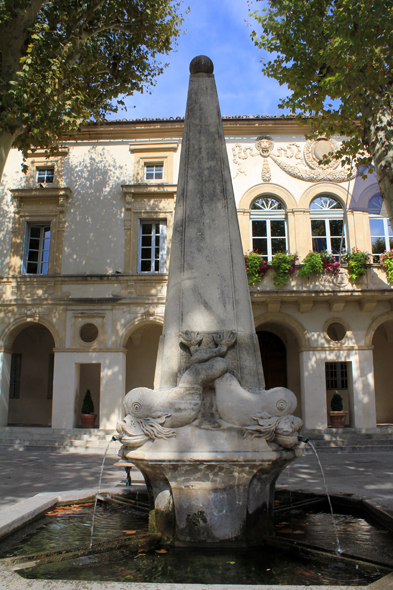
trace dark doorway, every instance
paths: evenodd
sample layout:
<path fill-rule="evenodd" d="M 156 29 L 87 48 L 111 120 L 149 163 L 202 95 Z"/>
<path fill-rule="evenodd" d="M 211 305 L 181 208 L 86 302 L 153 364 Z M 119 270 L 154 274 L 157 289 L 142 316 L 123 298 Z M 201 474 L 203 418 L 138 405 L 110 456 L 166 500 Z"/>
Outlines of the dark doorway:
<path fill-rule="evenodd" d="M 286 348 L 284 342 L 274 333 L 267 331 L 259 331 L 257 332 L 266 386 L 266 389 L 270 389 L 274 387 L 282 386 L 287 387 L 287 369 Z"/>
<path fill-rule="evenodd" d="M 23 329 L 16 337 L 12 345 L 10 376 L 8 425 L 17 426 L 51 426 L 52 414 L 53 381 L 54 361 L 54 341 L 51 333 L 45 326 L 35 323 Z"/>

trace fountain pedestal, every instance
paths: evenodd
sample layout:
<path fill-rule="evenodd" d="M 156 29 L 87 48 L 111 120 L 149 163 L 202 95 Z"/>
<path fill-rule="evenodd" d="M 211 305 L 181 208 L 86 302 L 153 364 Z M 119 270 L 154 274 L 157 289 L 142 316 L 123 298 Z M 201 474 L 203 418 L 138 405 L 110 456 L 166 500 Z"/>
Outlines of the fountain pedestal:
<path fill-rule="evenodd" d="M 124 448 L 121 452 L 122 458 L 133 463 L 143 474 L 154 499 L 154 524 L 167 540 L 171 540 L 176 546 L 199 545 L 207 542 L 220 544 L 257 545 L 273 532 L 273 509 L 275 481 L 285 467 L 302 454 L 301 448 L 283 449 L 276 443 L 267 443 L 265 439 L 243 438 L 241 429 L 227 425 L 218 430 L 205 430 L 191 425 L 178 429 L 176 438 L 146 443 L 140 450 L 131 451 Z"/>
<path fill-rule="evenodd" d="M 303 423 L 293 415 L 296 405 L 296 395 L 282 386 L 266 391 L 259 348 L 254 325 L 235 202 L 212 64 L 208 57 L 200 56 L 191 61 L 191 72 L 182 145 L 163 332 L 158 351 L 154 390 L 142 387 L 131 390 L 125 397 L 125 418 L 117 427 L 119 440 L 124 443 L 119 456 L 140 468 L 154 499 L 154 519 L 156 528 L 177 545 L 226 544 L 257 544 L 272 531 L 272 510 L 275 480 L 286 465 L 301 454 L 297 434 Z"/>

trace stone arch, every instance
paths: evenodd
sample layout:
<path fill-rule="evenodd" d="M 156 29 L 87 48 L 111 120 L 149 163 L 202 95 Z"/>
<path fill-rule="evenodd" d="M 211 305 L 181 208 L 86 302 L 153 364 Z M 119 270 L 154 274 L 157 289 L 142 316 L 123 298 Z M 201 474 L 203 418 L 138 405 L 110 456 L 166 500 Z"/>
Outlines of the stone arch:
<path fill-rule="evenodd" d="M 380 326 L 386 322 L 393 321 L 393 311 L 389 311 L 377 317 L 369 326 L 366 332 L 364 340 L 364 345 L 367 347 L 372 347 L 372 343 L 374 335 L 376 331 Z"/>
<path fill-rule="evenodd" d="M 127 323 L 122 332 L 120 336 L 120 347 L 125 348 L 129 338 L 134 332 L 143 326 L 148 325 L 155 324 L 163 327 L 164 319 L 163 315 L 159 314 L 155 315 L 151 317 L 146 317 L 144 313 L 140 315 L 135 317 Z"/>
<path fill-rule="evenodd" d="M 266 324 L 257 330 L 257 334 L 262 361 L 265 381 L 265 388 L 269 389 L 280 386 L 284 387 L 288 387 L 287 356 L 287 348 L 288 340 L 286 331 L 276 324 Z"/>
<path fill-rule="evenodd" d="M 309 209 L 311 201 L 315 198 L 322 194 L 328 194 L 337 199 L 345 210 L 347 202 L 347 190 L 341 186 L 331 183 L 325 182 L 321 182 L 306 189 L 303 193 L 299 201 L 299 208 Z"/>
<path fill-rule="evenodd" d="M 291 209 L 296 207 L 296 201 L 292 194 L 287 189 L 275 184 L 258 184 L 246 191 L 239 202 L 238 209 L 250 209 L 252 201 L 259 196 L 269 195 L 276 196 L 284 202 L 286 209 Z"/>
<path fill-rule="evenodd" d="M 294 392 L 297 398 L 297 407 L 295 415 L 302 417 L 300 359 L 300 352 L 308 343 L 308 335 L 302 324 L 290 316 L 279 312 L 277 313 L 265 313 L 255 318 L 255 324 L 258 337 L 261 346 L 263 340 L 269 340 L 269 332 L 272 342 L 279 339 L 285 348 L 285 355 L 279 350 L 276 355 L 272 349 L 272 351 L 261 349 L 262 364 L 263 364 L 267 388 L 278 386 L 285 386 Z"/>
<path fill-rule="evenodd" d="M 375 390 L 375 407 L 377 424 L 393 424 L 393 394 L 391 388 L 391 361 L 393 354 L 393 312 L 387 312 L 374 320 L 368 328 L 365 339 L 365 344 L 371 344 L 373 351 L 374 384 Z"/>
<path fill-rule="evenodd" d="M 12 345 L 15 339 L 21 331 L 22 332 L 26 327 L 33 325 L 41 325 L 48 329 L 53 338 L 55 348 L 60 346 L 60 336 L 57 330 L 52 323 L 41 317 L 37 320 L 31 319 L 26 319 L 26 317 L 22 317 L 17 319 L 4 329 L 0 339 L 0 344 L 6 351 L 12 349 Z"/>
<path fill-rule="evenodd" d="M 264 313 L 254 318 L 254 324 L 257 329 L 267 323 L 273 323 L 284 326 L 293 331 L 297 338 L 300 347 L 300 351 L 310 346 L 308 333 L 302 324 L 290 315 L 279 312 L 274 313 Z"/>
<path fill-rule="evenodd" d="M 5 334 L 6 352 L 6 361 L 9 365 L 9 387 L 8 424 L 20 426 L 51 426 L 52 422 L 53 379 L 54 373 L 54 351 L 56 344 L 53 334 L 47 322 L 23 320 L 13 324 L 12 329 Z"/>
<path fill-rule="evenodd" d="M 153 388 L 156 363 L 159 344 L 162 331 L 163 321 L 161 317 L 156 316 L 149 319 L 145 318 L 138 321 L 130 322 L 122 340 L 123 346 L 126 350 L 126 392 L 136 387 L 146 387 Z"/>

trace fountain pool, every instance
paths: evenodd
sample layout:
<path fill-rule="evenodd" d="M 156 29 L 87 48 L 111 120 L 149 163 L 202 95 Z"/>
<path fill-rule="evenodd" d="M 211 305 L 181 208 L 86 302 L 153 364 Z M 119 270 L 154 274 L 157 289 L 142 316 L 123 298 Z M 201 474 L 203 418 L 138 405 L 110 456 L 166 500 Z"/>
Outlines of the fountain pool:
<path fill-rule="evenodd" d="M 119 582 L 199 584 L 292 585 L 338 585 L 365 586 L 383 577 L 393 570 L 393 526 L 384 513 L 373 509 L 371 505 L 337 496 L 331 497 L 343 554 L 335 555 L 335 534 L 326 497 L 280 490 L 276 496 L 274 517 L 275 535 L 259 546 L 250 548 L 240 547 L 177 548 L 163 545 L 158 534 L 148 534 L 148 497 L 144 493 L 123 495 L 104 494 L 100 497 L 96 516 L 94 544 L 89 548 L 93 502 L 84 502 L 58 507 L 0 541 L 0 556 L 7 567 L 12 569 L 22 578 L 32 580 L 73 580 Z"/>

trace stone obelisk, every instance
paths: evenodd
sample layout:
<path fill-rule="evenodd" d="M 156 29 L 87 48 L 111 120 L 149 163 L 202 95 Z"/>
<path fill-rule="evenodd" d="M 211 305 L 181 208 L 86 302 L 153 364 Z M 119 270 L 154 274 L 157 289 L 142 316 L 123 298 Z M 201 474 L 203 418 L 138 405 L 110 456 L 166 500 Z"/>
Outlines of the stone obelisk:
<path fill-rule="evenodd" d="M 163 334 L 160 341 L 154 389 L 134 388 L 125 397 L 125 417 L 117 426 L 118 438 L 123 444 L 119 454 L 125 460 L 136 465 L 143 474 L 155 505 L 151 520 L 167 541 L 182 546 L 212 544 L 258 544 L 272 532 L 272 514 L 275 480 L 287 464 L 300 455 L 298 434 L 303 422 L 291 414 L 296 407 L 296 396 L 284 386 L 265 391 L 261 360 L 255 332 L 234 197 L 222 123 L 211 60 L 203 55 L 191 61 L 191 72 L 182 146 Z"/>
<path fill-rule="evenodd" d="M 176 386 L 181 363 L 181 351 L 179 347 L 179 334 L 187 330 L 198 331 L 203 335 L 219 331 L 234 331 L 238 337 L 236 343 L 229 353 L 232 358 L 232 367 L 243 387 L 253 390 L 264 388 L 262 364 L 253 319 L 232 183 L 219 104 L 211 60 L 203 55 L 193 59 L 190 65 L 190 79 L 181 154 L 166 303 L 164 325 L 157 362 L 155 390 Z"/>

